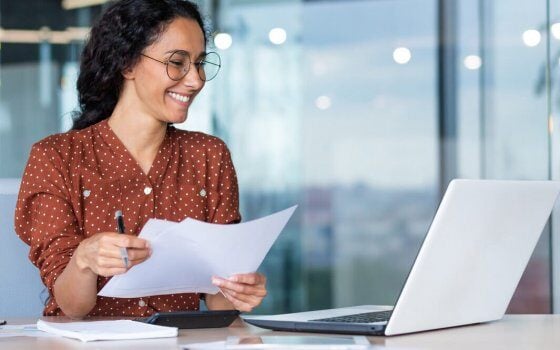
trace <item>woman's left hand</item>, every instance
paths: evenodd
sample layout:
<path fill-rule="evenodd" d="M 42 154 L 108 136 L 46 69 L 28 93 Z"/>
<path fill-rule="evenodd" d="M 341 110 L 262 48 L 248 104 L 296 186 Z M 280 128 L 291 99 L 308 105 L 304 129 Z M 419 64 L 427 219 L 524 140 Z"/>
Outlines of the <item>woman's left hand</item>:
<path fill-rule="evenodd" d="M 243 312 L 250 312 L 256 307 L 260 305 L 262 301 L 267 294 L 266 285 L 266 278 L 263 274 L 256 273 L 241 274 L 233 275 L 226 279 L 214 276 L 211 281 L 215 286 L 219 287 L 225 297 L 234 307 L 236 309 Z"/>

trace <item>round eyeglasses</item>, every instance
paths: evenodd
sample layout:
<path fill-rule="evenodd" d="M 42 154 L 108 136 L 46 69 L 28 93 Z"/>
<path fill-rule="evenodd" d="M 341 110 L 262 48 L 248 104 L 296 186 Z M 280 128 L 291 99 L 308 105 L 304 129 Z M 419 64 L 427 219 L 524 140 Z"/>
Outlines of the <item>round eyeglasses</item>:
<path fill-rule="evenodd" d="M 187 52 L 182 50 L 178 50 L 171 53 L 170 57 L 166 61 L 162 61 L 144 54 L 141 55 L 163 64 L 166 65 L 166 71 L 169 78 L 175 81 L 178 81 L 184 78 L 189 71 L 191 63 L 193 63 L 201 80 L 206 81 L 210 81 L 216 77 L 221 67 L 221 59 L 217 52 L 209 52 L 207 53 L 195 62 L 191 61 Z"/>

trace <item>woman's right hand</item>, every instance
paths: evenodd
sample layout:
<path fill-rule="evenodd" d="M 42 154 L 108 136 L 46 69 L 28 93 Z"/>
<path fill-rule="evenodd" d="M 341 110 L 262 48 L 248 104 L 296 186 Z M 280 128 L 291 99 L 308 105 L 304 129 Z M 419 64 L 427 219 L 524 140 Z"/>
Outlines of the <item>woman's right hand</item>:
<path fill-rule="evenodd" d="M 151 254 L 151 250 L 148 241 L 134 236 L 110 232 L 103 232 L 94 235 L 82 241 L 77 248 L 75 253 L 76 263 L 79 269 L 83 271 L 89 270 L 97 275 L 107 277 L 124 273 L 130 268 L 148 259 Z M 129 263 L 127 267 L 121 258 L 120 249 L 121 247 L 126 248 L 128 253 Z"/>

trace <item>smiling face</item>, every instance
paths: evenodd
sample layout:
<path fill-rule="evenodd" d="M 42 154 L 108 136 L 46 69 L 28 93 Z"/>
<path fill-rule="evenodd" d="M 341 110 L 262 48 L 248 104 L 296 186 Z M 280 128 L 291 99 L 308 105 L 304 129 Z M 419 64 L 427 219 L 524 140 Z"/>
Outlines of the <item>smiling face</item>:
<path fill-rule="evenodd" d="M 173 53 L 179 51 L 192 62 L 197 62 L 205 53 L 205 42 L 202 30 L 196 21 L 183 18 L 175 18 L 155 42 L 144 50 L 143 54 L 152 58 L 141 56 L 137 64 L 131 69 L 124 73 L 125 81 L 121 98 L 127 100 L 126 105 L 131 107 L 129 110 L 166 123 L 181 123 L 186 120 L 188 110 L 194 99 L 204 86 L 204 81 L 200 79 L 195 64 L 191 63 L 189 71 L 181 80 L 175 81 L 168 76 L 166 65 L 160 62 L 168 62 Z"/>

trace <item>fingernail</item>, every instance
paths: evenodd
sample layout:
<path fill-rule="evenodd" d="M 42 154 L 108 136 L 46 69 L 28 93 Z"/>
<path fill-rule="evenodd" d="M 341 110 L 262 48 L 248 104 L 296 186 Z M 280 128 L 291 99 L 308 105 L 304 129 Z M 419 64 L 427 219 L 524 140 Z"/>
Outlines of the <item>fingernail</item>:
<path fill-rule="evenodd" d="M 221 281 L 215 278 L 212 278 L 212 283 L 219 286 L 221 285 Z"/>

